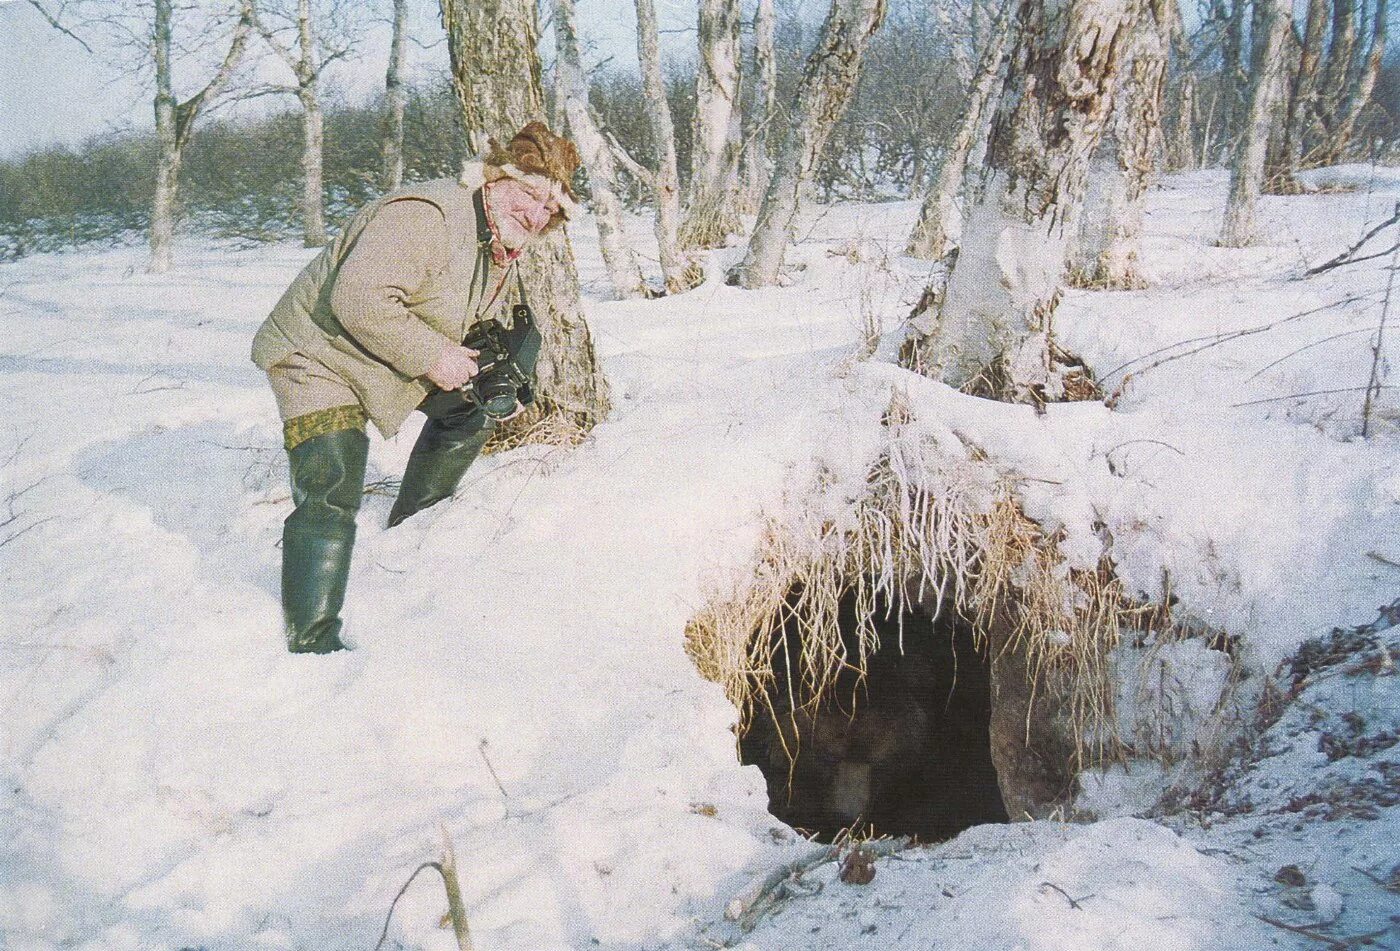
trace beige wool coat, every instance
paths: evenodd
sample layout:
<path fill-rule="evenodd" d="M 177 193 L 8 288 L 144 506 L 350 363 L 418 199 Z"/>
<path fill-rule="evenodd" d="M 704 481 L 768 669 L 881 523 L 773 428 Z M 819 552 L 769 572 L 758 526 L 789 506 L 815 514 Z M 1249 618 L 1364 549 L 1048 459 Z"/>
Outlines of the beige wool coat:
<path fill-rule="evenodd" d="M 291 284 L 254 336 L 252 361 L 272 376 L 284 420 L 354 399 L 384 437 L 392 436 L 434 386 L 425 377 L 449 344 L 459 344 L 477 313 L 491 269 L 489 242 L 479 235 L 472 196 L 484 183 L 483 166 L 472 162 L 460 177 L 418 184 L 391 193 L 364 207 Z"/>

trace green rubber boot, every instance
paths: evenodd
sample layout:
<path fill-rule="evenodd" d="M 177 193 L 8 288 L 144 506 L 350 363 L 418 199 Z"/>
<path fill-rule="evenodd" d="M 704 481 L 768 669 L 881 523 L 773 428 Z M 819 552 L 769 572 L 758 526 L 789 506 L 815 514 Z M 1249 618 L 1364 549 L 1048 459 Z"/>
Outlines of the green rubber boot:
<path fill-rule="evenodd" d="M 283 536 L 282 598 L 290 652 L 325 654 L 346 648 L 340 637 L 342 622 L 339 616 L 344 600 L 356 531 L 355 518 L 362 498 L 369 439 L 361 429 L 347 429 L 316 436 L 289 450 L 294 512 L 285 520 Z"/>
<path fill-rule="evenodd" d="M 402 484 L 388 520 L 388 526 L 393 527 L 414 514 L 452 496 L 466 471 L 478 455 L 494 428 L 494 421 L 479 409 L 469 409 L 463 412 L 441 417 L 429 417 L 410 454 Z"/>

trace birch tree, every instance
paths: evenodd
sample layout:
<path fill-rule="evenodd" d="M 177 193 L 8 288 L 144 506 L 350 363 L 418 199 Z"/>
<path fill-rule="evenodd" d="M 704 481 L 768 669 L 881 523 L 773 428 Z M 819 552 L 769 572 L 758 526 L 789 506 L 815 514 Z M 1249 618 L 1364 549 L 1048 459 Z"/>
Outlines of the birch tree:
<path fill-rule="evenodd" d="M 1253 243 L 1256 237 L 1256 204 L 1262 188 L 1270 133 L 1275 124 L 1282 97 L 1284 43 L 1291 26 L 1292 0 L 1256 0 L 1267 7 L 1263 36 L 1259 38 L 1258 68 L 1255 72 L 1245 127 L 1239 141 L 1231 170 L 1231 184 L 1219 244 L 1228 247 L 1242 247 Z"/>
<path fill-rule="evenodd" d="M 1147 0 L 1133 27 L 1110 122 L 1098 148 L 1071 268 L 1076 284 L 1112 288 L 1130 288 L 1143 286 L 1137 265 L 1147 186 L 1162 149 L 1162 113 L 1172 0 Z"/>
<path fill-rule="evenodd" d="M 652 170 L 635 168 L 633 172 L 649 185 L 656 203 L 655 230 L 663 276 L 668 293 L 680 293 L 696 283 L 697 275 L 693 273 L 680 244 L 680 190 L 673 121 L 667 98 L 659 51 L 657 19 L 653 0 L 635 0 L 637 23 L 637 47 L 643 90 L 643 106 L 651 131 L 657 157 L 657 167 Z"/>
<path fill-rule="evenodd" d="M 404 170 L 404 120 L 407 96 L 402 76 L 406 55 L 408 32 L 407 24 L 408 10 L 407 0 L 392 0 L 393 9 L 391 35 L 385 85 L 385 110 L 383 120 L 381 142 L 382 172 L 380 185 L 384 192 L 395 190 L 402 185 Z"/>
<path fill-rule="evenodd" d="M 1053 316 L 1066 266 L 1069 236 L 1076 225 L 1090 161 L 1110 116 L 1121 60 L 1138 9 L 1136 0 L 1018 0 L 1016 48 L 1008 64 L 1007 89 L 999 106 L 988 153 L 988 180 L 963 229 L 960 252 L 950 277 L 946 299 L 910 356 L 918 369 L 951 385 L 1006 399 L 1041 401 L 1062 396 L 1064 379 L 1052 362 Z"/>
<path fill-rule="evenodd" d="M 447 32 L 453 85 L 465 129 L 464 159 L 483 153 L 491 137 L 504 143 L 529 121 L 544 119 L 544 106 L 535 4 L 530 0 L 441 0 L 442 19 Z M 597 362 L 591 334 L 582 312 L 576 266 L 566 230 L 561 227 L 528 248 L 522 259 L 522 274 L 545 341 L 539 364 L 539 399 L 534 409 L 515 425 L 528 426 L 544 413 L 558 418 L 584 433 L 605 416 L 609 407 L 608 388 Z"/>
<path fill-rule="evenodd" d="M 185 7 L 177 7 L 174 0 L 153 0 L 149 3 L 128 3 L 117 0 L 78 0 L 74 2 L 29 0 L 50 25 L 92 50 L 82 36 L 100 34 L 117 39 L 118 58 L 111 64 L 124 73 L 150 82 L 154 92 L 155 155 L 154 185 L 149 224 L 149 272 L 164 273 L 173 265 L 173 241 L 178 210 L 181 165 L 199 119 L 228 94 L 237 69 L 244 59 L 252 27 L 251 0 L 238 0 L 231 6 L 200 15 Z M 186 98 L 180 99 L 175 91 L 177 59 L 192 67 L 181 71 L 210 77 Z M 176 42 L 177 32 L 182 38 L 198 36 L 204 49 L 223 50 L 216 58 L 184 54 L 185 44 Z"/>
<path fill-rule="evenodd" d="M 740 0 L 698 0 L 698 60 L 696 82 L 696 107 L 690 183 L 681 238 L 684 248 L 716 247 L 737 228 L 737 153 L 740 143 L 739 83 L 740 79 Z"/>
<path fill-rule="evenodd" d="M 616 161 L 612 152 L 589 109 L 587 79 L 582 66 L 577 33 L 574 0 L 555 0 L 554 25 L 556 48 L 557 91 L 563 106 L 568 128 L 579 149 L 589 181 L 591 200 L 604 263 L 617 299 L 646 298 L 649 294 L 635 255 L 625 237 L 623 204 L 618 194 Z"/>
<path fill-rule="evenodd" d="M 769 128 L 776 117 L 777 73 L 775 47 L 776 20 L 774 0 L 758 0 L 753 22 L 753 81 L 750 87 L 752 100 L 745 116 L 744 143 L 741 171 L 743 205 L 748 211 L 757 208 L 772 174 L 772 163 L 768 154 Z"/>
<path fill-rule="evenodd" d="M 1342 108 L 1335 114 L 1337 118 L 1317 159 L 1318 164 L 1332 164 L 1341 160 L 1353 136 L 1362 112 L 1370 102 L 1379 78 L 1386 47 L 1387 36 L 1388 0 L 1376 0 L 1369 40 L 1364 52 L 1359 47 L 1355 50 L 1353 66 Z"/>
<path fill-rule="evenodd" d="M 326 67 L 353 52 L 355 31 L 345 20 L 347 5 L 329 0 L 296 0 L 294 8 L 271 5 L 267 0 L 249 0 L 257 30 L 263 39 L 294 77 L 294 84 L 287 89 L 296 95 L 302 112 L 302 147 L 301 164 L 303 180 L 302 198 L 303 242 L 306 247 L 319 247 L 326 242 L 323 187 L 324 116 L 321 101 L 321 80 Z M 255 2 L 269 4 L 262 8 L 254 7 Z"/>
<path fill-rule="evenodd" d="M 118 44 L 118 59 L 111 64 L 121 71 L 150 82 L 154 91 L 155 156 L 153 194 L 149 219 L 149 272 L 166 273 L 173 264 L 173 240 L 178 212 L 181 164 L 199 118 L 220 101 L 245 54 L 251 28 L 250 9 L 246 0 L 238 0 L 236 8 L 201 18 L 197 24 L 178 21 L 173 0 L 155 0 L 151 3 L 132 6 L 116 2 L 45 3 L 30 1 L 52 26 L 92 50 L 82 35 L 100 33 L 123 38 Z M 222 43 L 214 42 L 225 51 L 215 65 L 202 71 L 210 78 L 186 99 L 179 99 L 175 90 L 175 73 L 179 51 L 175 37 L 189 33 L 218 36 L 231 20 L 234 24 Z"/>
<path fill-rule="evenodd" d="M 729 281 L 750 289 L 776 283 L 798 209 L 801 189 L 813 176 L 830 135 L 849 103 L 858 79 L 862 56 L 869 40 L 882 23 L 887 9 L 885 0 L 833 0 L 818 43 L 809 57 L 791 111 L 793 119 L 782 140 L 771 181 L 767 190 L 744 259 L 730 276 Z"/>
<path fill-rule="evenodd" d="M 962 228 L 962 211 L 958 203 L 976 139 L 985 135 L 988 127 L 986 118 L 1001 95 L 1004 78 L 1002 69 L 1010 31 L 1007 17 L 1001 15 L 996 22 L 972 78 L 970 95 L 958 131 L 943 158 L 936 183 L 925 197 L 916 223 L 908 239 L 905 253 L 916 258 L 937 261 L 945 257 Z"/>
<path fill-rule="evenodd" d="M 173 264 L 173 241 L 181 164 L 199 116 L 223 92 L 244 54 L 251 27 L 251 3 L 243 0 L 225 55 L 208 82 L 190 97 L 180 102 L 174 92 L 174 59 L 172 54 L 175 10 L 173 0 L 154 0 L 151 39 L 151 48 L 155 71 L 155 126 L 157 145 L 154 193 L 149 234 L 150 258 L 148 269 L 154 273 L 166 273 Z"/>

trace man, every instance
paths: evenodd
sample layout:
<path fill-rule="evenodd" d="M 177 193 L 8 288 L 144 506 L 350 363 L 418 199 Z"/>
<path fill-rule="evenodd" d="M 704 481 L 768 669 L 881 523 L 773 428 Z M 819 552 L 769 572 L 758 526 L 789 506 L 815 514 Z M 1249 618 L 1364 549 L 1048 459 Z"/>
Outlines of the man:
<path fill-rule="evenodd" d="M 467 332 L 498 295 L 509 265 L 527 242 L 571 216 L 578 207 L 569 182 L 580 161 L 572 142 L 531 121 L 503 149 L 494 140 L 483 160 L 468 163 L 459 180 L 443 179 L 405 188 L 371 203 L 348 222 L 343 232 L 301 271 L 256 334 L 251 357 L 267 373 L 282 416 L 295 510 L 283 524 L 282 598 L 291 652 L 326 653 L 342 649 L 340 610 L 344 599 L 368 452 L 367 421 L 389 438 L 419 406 L 430 416 L 413 448 L 389 522 L 390 526 L 451 495 L 493 429 L 494 420 L 468 404 L 437 412 L 424 402 L 433 392 L 462 388 L 478 373 L 477 352 L 460 344 Z"/>

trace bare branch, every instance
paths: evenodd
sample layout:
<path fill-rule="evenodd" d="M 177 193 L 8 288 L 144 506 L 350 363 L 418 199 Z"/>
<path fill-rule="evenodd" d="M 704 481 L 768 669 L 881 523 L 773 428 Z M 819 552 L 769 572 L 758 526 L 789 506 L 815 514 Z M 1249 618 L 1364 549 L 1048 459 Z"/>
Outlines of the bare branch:
<path fill-rule="evenodd" d="M 59 18 L 62 14 L 64 4 L 60 4 L 58 17 L 52 14 L 37 0 L 28 0 L 29 4 L 48 22 L 51 27 L 72 39 L 80 45 L 90 54 L 94 52 L 87 42 L 61 22 Z"/>

